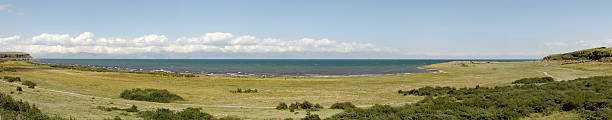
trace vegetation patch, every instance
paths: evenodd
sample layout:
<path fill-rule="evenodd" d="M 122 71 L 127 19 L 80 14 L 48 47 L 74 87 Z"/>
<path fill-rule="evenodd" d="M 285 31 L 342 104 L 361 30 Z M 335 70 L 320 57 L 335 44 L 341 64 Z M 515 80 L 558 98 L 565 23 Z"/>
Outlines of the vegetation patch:
<path fill-rule="evenodd" d="M 129 108 L 122 108 L 124 109 L 116 107 L 110 107 L 98 106 L 95 108 L 103 111 L 111 111 L 116 110 L 128 112 L 137 112 L 139 111 L 137 107 L 138 106 L 133 105 Z"/>
<path fill-rule="evenodd" d="M 313 111 L 317 111 L 324 108 L 325 107 L 323 107 L 319 104 L 318 103 L 316 104 L 311 103 L 307 101 L 305 101 L 301 103 L 299 102 L 297 102 L 293 103 L 288 106 L 288 109 L 292 112 L 296 110 L 302 109 L 305 110 Z M 281 106 L 281 104 L 285 104 L 283 103 L 282 103 L 278 105 Z"/>
<path fill-rule="evenodd" d="M 339 102 L 341 103 L 336 103 L 332 105 L 331 105 L 330 109 L 351 109 L 358 108 L 350 102 Z"/>
<path fill-rule="evenodd" d="M 20 101 L 15 100 L 9 95 L 2 93 L 0 93 L 0 116 L 2 116 L 2 119 L 14 120 L 15 119 L 20 120 L 18 119 L 29 120 L 65 120 L 62 118 L 56 117 L 52 117 L 44 114 L 34 105 L 30 105 L 29 103 L 18 100 Z"/>
<path fill-rule="evenodd" d="M 22 78 L 18 77 L 4 76 L 3 79 L 8 82 L 12 82 L 21 81 L 21 79 Z"/>
<path fill-rule="evenodd" d="M 525 78 L 517 80 L 511 83 L 514 84 L 531 84 L 542 83 L 553 82 L 554 80 L 554 78 L 550 77 L 537 77 L 533 78 Z"/>
<path fill-rule="evenodd" d="M 610 60 L 610 57 L 612 57 L 612 48 L 601 47 L 599 48 L 595 48 L 582 50 L 561 54 L 556 54 L 547 56 L 542 59 L 544 60 L 599 60 L 603 61 Z"/>
<path fill-rule="evenodd" d="M 236 93 L 257 93 L 258 91 L 258 89 L 245 89 L 237 88 L 236 90 L 232 90 L 229 92 Z"/>
<path fill-rule="evenodd" d="M 409 94 L 411 95 L 428 96 L 432 96 L 445 95 L 456 90 L 456 88 L 452 87 L 447 87 L 449 86 L 443 87 L 437 87 L 439 86 L 433 87 L 428 86 L 422 88 L 405 91 L 406 90 L 398 90 L 399 95 L 400 94 L 403 94 L 404 96 Z"/>
<path fill-rule="evenodd" d="M 584 119 L 612 119 L 612 80 L 612 76 L 602 76 L 600 77 L 581 78 L 569 81 L 555 82 L 551 82 L 541 85 L 536 85 L 530 84 L 488 88 L 489 87 L 464 88 L 452 90 L 445 95 L 436 97 L 436 98 L 429 96 L 415 104 L 410 104 L 399 107 L 393 107 L 386 105 L 376 105 L 368 109 L 351 109 L 335 115 L 327 119 L 517 119 L 528 116 L 534 113 L 538 113 L 547 115 L 557 111 L 577 111 Z M 442 93 L 447 90 L 443 90 L 436 93 Z"/>
<path fill-rule="evenodd" d="M 184 100 L 183 98 L 175 94 L 169 92 L 169 91 L 165 89 L 159 90 L 161 89 L 147 89 L 133 88 L 135 89 L 127 90 L 123 91 L 120 95 L 121 98 L 132 100 L 147 101 L 153 102 L 168 103 L 172 101 L 179 100 Z"/>
<path fill-rule="evenodd" d="M 0 72 L 6 71 L 7 72 L 17 72 L 17 70 L 13 68 L 2 68 L 1 70 L 0 68 Z M 1 62 L 0 61 L 0 63 L 1 63 Z"/>
<path fill-rule="evenodd" d="M 36 88 L 34 87 L 38 85 L 37 84 L 31 81 L 26 81 L 28 80 L 24 81 L 20 84 L 27 86 L 29 87 L 27 88 Z"/>
<path fill-rule="evenodd" d="M 190 107 L 178 112 L 167 109 L 158 109 L 154 111 L 142 111 L 138 113 L 138 116 L 146 120 L 215 120 L 215 118 L 211 115 L 207 113 L 201 112 L 201 108 L 192 108 Z"/>

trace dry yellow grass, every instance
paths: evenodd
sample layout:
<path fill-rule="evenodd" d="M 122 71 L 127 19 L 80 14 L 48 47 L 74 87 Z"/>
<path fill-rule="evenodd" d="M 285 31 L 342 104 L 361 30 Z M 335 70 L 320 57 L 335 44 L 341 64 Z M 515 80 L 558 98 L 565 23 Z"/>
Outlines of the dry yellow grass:
<path fill-rule="evenodd" d="M 166 77 L 152 75 L 111 72 L 93 72 L 51 68 L 47 66 L 39 66 L 22 62 L 11 62 L 2 63 L 3 67 L 21 68 L 16 72 L 6 72 L 0 73 L 3 76 L 18 76 L 25 80 L 35 81 L 42 88 L 56 90 L 112 99 L 92 99 L 88 97 L 81 97 L 64 93 L 46 92 L 42 89 L 38 92 L 25 92 L 19 96 L 40 106 L 43 111 L 64 116 L 71 116 L 79 118 L 109 118 L 119 114 L 119 112 L 104 112 L 92 108 L 98 105 L 117 106 L 128 107 L 127 104 L 135 104 L 144 109 L 163 108 L 181 109 L 187 107 L 204 107 L 204 111 L 218 116 L 232 115 L 255 119 L 272 118 L 301 118 L 306 111 L 301 111 L 296 115 L 287 111 L 279 111 L 272 108 L 280 102 L 297 102 L 306 100 L 315 103 L 319 103 L 327 107 L 336 102 L 348 101 L 363 107 L 375 104 L 382 104 L 401 105 L 417 101 L 423 98 L 416 96 L 402 96 L 396 93 L 400 89 L 412 89 L 427 86 L 446 86 L 463 87 L 507 85 L 513 81 L 521 78 L 551 76 L 558 80 L 568 80 L 583 77 L 605 75 L 612 75 L 612 65 L 606 64 L 574 64 L 562 65 L 558 63 L 533 61 L 523 62 L 480 63 L 462 62 L 451 62 L 425 66 L 421 68 L 441 70 L 443 72 L 382 76 L 340 77 L 273 77 L 269 78 L 249 77 L 216 77 L 202 76 L 194 78 Z M 124 90 L 132 88 L 147 88 L 166 89 L 185 98 L 187 100 L 167 104 L 125 100 L 119 98 L 119 93 Z M 245 88 L 258 89 L 260 93 L 240 94 L 230 93 L 229 91 L 238 88 Z M 325 117 L 341 111 L 325 109 L 316 113 Z M 3 84 L 1 89 L 14 90 Z M 122 117 L 133 118 L 132 115 Z"/>

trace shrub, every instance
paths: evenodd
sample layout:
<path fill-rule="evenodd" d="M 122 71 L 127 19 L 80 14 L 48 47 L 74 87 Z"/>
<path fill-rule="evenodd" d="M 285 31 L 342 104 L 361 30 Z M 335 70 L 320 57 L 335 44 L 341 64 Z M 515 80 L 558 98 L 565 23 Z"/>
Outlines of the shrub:
<path fill-rule="evenodd" d="M 299 105 L 301 107 L 299 108 L 305 109 L 309 109 L 313 107 L 313 104 L 307 101 L 305 101 Z"/>
<path fill-rule="evenodd" d="M 288 109 L 288 107 L 286 103 L 282 102 L 277 106 L 276 107 L 277 110 L 281 110 Z"/>
<path fill-rule="evenodd" d="M 529 84 L 542 83 L 553 82 L 554 80 L 554 78 L 550 77 L 536 77 L 532 78 L 525 78 L 517 80 L 511 83 L 514 84 Z"/>
<path fill-rule="evenodd" d="M 183 98 L 175 94 L 169 92 L 168 90 L 164 89 L 163 90 L 157 89 L 147 89 L 133 88 L 135 89 L 127 90 L 123 91 L 120 95 L 121 98 L 132 100 L 147 101 L 153 102 L 168 103 L 172 101 L 179 100 L 184 100 Z"/>
<path fill-rule="evenodd" d="M 138 111 L 137 106 L 133 105 L 129 108 L 125 109 L 126 112 L 138 112 L 139 110 Z"/>
<path fill-rule="evenodd" d="M 323 109 L 324 107 L 319 104 L 313 104 L 307 101 L 305 101 L 301 103 L 299 102 L 292 103 L 287 107 L 285 103 L 284 102 L 279 104 L 276 108 L 280 110 L 283 110 L 278 108 L 283 108 L 288 109 L 292 112 L 298 109 L 302 109 L 312 111 L 318 111 L 319 109 Z"/>
<path fill-rule="evenodd" d="M 530 115 L 536 113 L 548 114 L 559 111 L 576 111 L 585 119 L 612 119 L 612 105 L 612 76 L 604 76 L 600 77 L 580 78 L 571 81 L 551 82 L 540 85 L 535 85 L 529 84 L 517 86 L 502 86 L 491 88 L 484 87 L 470 88 L 463 88 L 450 91 L 443 96 L 433 97 L 429 95 L 419 102 L 398 107 L 393 107 L 386 105 L 376 105 L 367 109 L 351 109 L 334 115 L 327 119 L 519 119 Z M 433 93 L 444 93 L 428 87 L 422 90 L 433 90 Z"/>
<path fill-rule="evenodd" d="M 3 79 L 8 82 L 22 81 L 21 80 L 21 78 L 20 77 L 16 77 L 4 76 Z"/>
<path fill-rule="evenodd" d="M 24 90 L 20 87 L 17 87 L 16 90 L 18 91 L 22 91 Z"/>
<path fill-rule="evenodd" d="M 17 70 L 13 68 L 2 68 L 0 71 L 14 72 L 17 72 Z"/>
<path fill-rule="evenodd" d="M 158 109 L 155 111 L 142 111 L 138 113 L 138 116 L 146 120 L 214 120 L 215 118 L 211 115 L 207 113 L 201 112 L 201 108 L 192 108 L 191 107 L 183 109 L 183 111 L 177 112 L 167 109 Z"/>
<path fill-rule="evenodd" d="M 28 88 L 35 88 L 36 85 L 37 87 L 37 84 L 31 81 L 24 81 L 23 80 L 22 85 L 28 86 Z"/>
<path fill-rule="evenodd" d="M 444 95 L 448 94 L 456 90 L 456 88 L 450 87 L 434 87 L 426 86 L 428 87 L 418 88 L 420 89 L 415 89 L 407 91 L 399 90 L 398 93 L 401 94 L 406 95 L 410 94 L 412 95 L 427 96 L 434 95 L 432 96 Z"/>
<path fill-rule="evenodd" d="M 349 109 L 358 108 L 350 102 L 343 102 L 341 103 L 336 103 L 331 106 L 330 109 Z"/>
<path fill-rule="evenodd" d="M 323 109 L 324 107 L 317 103 L 318 104 L 316 104 L 312 107 L 318 109 Z"/>
<path fill-rule="evenodd" d="M 244 89 L 244 90 L 240 88 L 238 88 L 234 91 L 230 91 L 230 92 L 235 93 L 256 93 L 259 91 L 256 89 Z"/>
<path fill-rule="evenodd" d="M 319 116 L 320 115 L 313 114 L 309 114 L 311 115 L 308 115 L 301 119 L 302 120 L 321 120 Z"/>
<path fill-rule="evenodd" d="M 220 118 L 217 120 L 241 120 L 241 118 L 231 116 L 228 116 Z"/>
<path fill-rule="evenodd" d="M 18 117 L 23 119 L 26 120 L 64 120 L 63 118 L 55 117 L 51 117 L 42 113 L 35 105 L 30 105 L 29 103 L 21 101 L 21 100 L 18 101 L 14 99 L 9 95 L 2 93 L 0 93 L 0 116 L 4 119 L 18 118 Z"/>

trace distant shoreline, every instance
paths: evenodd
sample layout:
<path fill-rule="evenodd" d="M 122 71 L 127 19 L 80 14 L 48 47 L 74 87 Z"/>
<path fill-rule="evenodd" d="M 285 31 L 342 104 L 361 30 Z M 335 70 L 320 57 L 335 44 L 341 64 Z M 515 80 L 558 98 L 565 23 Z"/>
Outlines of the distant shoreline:
<path fill-rule="evenodd" d="M 416 72 L 407 72 L 385 73 L 370 73 L 348 74 L 327 74 L 305 73 L 275 73 L 277 74 L 265 73 L 270 71 L 261 71 L 260 73 L 254 72 L 211 72 L 189 71 L 184 71 L 173 69 L 176 66 L 159 63 L 155 64 L 161 67 L 153 68 L 149 67 L 125 66 L 118 65 L 90 64 L 62 63 L 52 62 L 48 62 L 44 61 L 46 59 L 36 60 L 30 61 L 31 62 L 39 64 L 55 65 L 68 66 L 74 66 L 92 68 L 102 68 L 112 70 L 124 71 L 131 72 L 161 72 L 170 73 L 187 74 L 191 74 L 207 76 L 219 76 L 242 77 L 349 77 L 372 76 L 382 76 L 401 75 L 418 73 L 439 72 L 438 70 L 424 69 L 421 67 L 428 65 L 448 62 L 457 61 L 529 61 L 527 60 L 491 60 L 487 59 L 477 60 L 464 60 L 460 59 L 454 60 L 421 60 L 423 61 L 427 61 L 432 64 L 421 63 L 415 64 L 419 66 L 411 65 L 403 65 L 404 67 L 415 66 L 411 69 Z M 382 63 L 391 62 L 397 62 L 392 60 L 387 60 Z M 378 66 L 374 65 L 369 68 L 377 68 Z M 82 59 L 68 59 L 71 60 L 75 60 L 79 61 Z M 98 59 L 88 59 L 91 60 L 100 60 Z M 359 66 L 362 64 L 358 64 L 354 66 Z M 368 63 L 368 60 L 363 61 Z M 293 68 L 296 69 L 303 69 L 301 68 Z M 307 66 L 308 68 L 313 66 Z M 346 67 L 345 65 L 340 67 Z M 204 67 L 209 67 L 207 66 L 201 66 Z M 327 67 L 323 65 L 322 67 Z"/>

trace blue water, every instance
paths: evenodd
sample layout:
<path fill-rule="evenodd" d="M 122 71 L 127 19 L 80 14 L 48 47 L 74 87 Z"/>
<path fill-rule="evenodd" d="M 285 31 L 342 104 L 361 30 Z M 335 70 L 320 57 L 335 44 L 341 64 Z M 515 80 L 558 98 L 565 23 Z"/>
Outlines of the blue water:
<path fill-rule="evenodd" d="M 419 73 L 430 72 L 416 67 L 432 64 L 454 61 L 497 61 L 501 62 L 518 61 L 529 61 L 524 59 L 498 60 L 487 60 L 483 59 L 477 60 L 426 60 L 404 59 L 310 59 L 40 59 L 40 63 L 63 65 L 67 65 L 93 67 L 99 67 L 132 71 L 150 71 L 162 69 L 168 71 L 180 73 L 191 73 L 221 76 L 318 76 L 348 76 L 371 75 L 383 75 L 407 73 Z"/>

